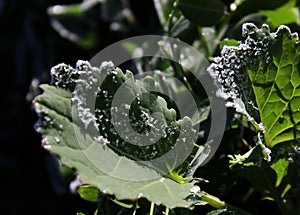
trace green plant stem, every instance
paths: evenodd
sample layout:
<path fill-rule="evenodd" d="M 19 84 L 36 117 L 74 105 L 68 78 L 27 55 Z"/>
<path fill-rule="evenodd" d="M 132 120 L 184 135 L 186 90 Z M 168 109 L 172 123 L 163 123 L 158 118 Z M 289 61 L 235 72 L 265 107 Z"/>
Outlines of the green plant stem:
<path fill-rule="evenodd" d="M 169 215 L 169 208 L 166 207 L 165 214 L 165 215 Z"/>
<path fill-rule="evenodd" d="M 228 204 L 221 200 L 217 197 L 207 193 L 203 191 L 202 192 L 201 200 L 205 201 L 206 202 L 213 207 L 217 209 L 219 209 L 226 208 L 231 209 L 236 212 L 240 215 L 251 215 L 251 214 L 247 212 L 233 206 L 229 204 Z"/>
<path fill-rule="evenodd" d="M 155 206 L 154 202 L 151 202 L 150 211 L 149 215 L 153 215 L 154 211 L 154 206 Z"/>
<path fill-rule="evenodd" d="M 175 0 L 173 4 L 175 5 L 173 9 L 169 15 L 168 24 L 167 30 L 167 34 L 170 38 L 172 36 L 171 34 L 171 30 L 173 26 L 173 18 L 176 11 L 177 10 L 178 0 Z"/>
<path fill-rule="evenodd" d="M 135 205 L 134 210 L 132 215 L 135 215 L 138 208 L 139 208 L 138 199 L 137 199 L 135 203 Z"/>
<path fill-rule="evenodd" d="M 218 209 L 223 208 L 227 205 L 226 204 L 225 202 L 220 200 L 219 198 L 205 192 L 202 192 L 203 196 L 202 194 L 201 199 L 202 200 L 206 202 L 213 207 Z"/>

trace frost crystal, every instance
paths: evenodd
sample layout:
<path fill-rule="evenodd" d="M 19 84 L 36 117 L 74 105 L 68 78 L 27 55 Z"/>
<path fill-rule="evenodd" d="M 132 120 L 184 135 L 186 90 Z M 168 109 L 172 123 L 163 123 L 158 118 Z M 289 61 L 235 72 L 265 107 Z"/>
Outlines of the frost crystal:
<path fill-rule="evenodd" d="M 256 70 L 261 62 L 268 64 L 271 60 L 269 51 L 269 47 L 276 35 L 271 33 L 268 25 L 262 25 L 261 29 L 257 28 L 254 24 L 247 23 L 243 25 L 242 30 L 243 41 L 237 46 L 224 46 L 221 52 L 221 56 L 215 58 L 213 62 L 208 69 L 208 73 L 210 74 L 218 88 L 216 94 L 217 96 L 227 100 L 227 106 L 235 108 L 236 111 L 245 115 L 248 119 L 251 122 L 260 130 L 264 132 L 264 127 L 260 122 L 259 124 L 260 119 L 252 86 L 250 79 L 248 75 L 248 70 Z"/>
<path fill-rule="evenodd" d="M 154 82 L 150 77 L 144 80 L 134 80 L 133 74 L 128 71 L 124 74 L 120 69 L 116 68 L 112 62 L 103 62 L 100 67 L 93 67 L 86 61 L 78 61 L 75 68 L 65 64 L 60 64 L 52 68 L 51 73 L 52 80 L 51 84 L 72 93 L 71 103 L 72 105 L 72 117 L 73 123 L 80 127 L 84 135 L 88 135 L 97 143 L 108 146 L 121 155 L 129 156 L 133 160 L 146 161 L 161 157 L 173 148 L 175 144 L 181 145 L 185 147 L 194 142 L 194 131 L 190 119 L 176 120 L 176 113 L 174 109 L 169 109 L 166 100 L 155 93 L 147 91 L 147 87 L 150 79 Z M 44 117 L 43 120 L 47 127 L 53 121 L 51 118 Z M 63 140 L 57 136 L 54 140 L 57 144 Z M 59 126 L 59 135 L 63 127 Z"/>
<path fill-rule="evenodd" d="M 264 144 L 263 143 L 263 138 L 261 134 L 262 133 L 258 133 L 257 139 L 258 137 L 257 144 L 260 145 L 262 147 L 263 153 L 265 157 L 264 159 L 268 161 L 269 163 L 271 160 L 271 150 Z"/>
<path fill-rule="evenodd" d="M 264 59 L 267 64 L 270 60 L 268 49 L 271 41 L 271 36 L 269 28 L 267 25 L 263 25 L 261 29 L 259 29 L 253 24 L 248 23 L 243 25 L 242 35 L 245 39 L 240 45 L 236 46 L 224 46 L 221 52 L 221 57 L 216 57 L 211 65 L 208 69 L 209 74 L 212 76 L 216 84 L 219 88 L 217 92 L 216 91 L 217 96 L 224 98 L 226 100 L 234 100 L 240 98 L 246 99 L 251 94 L 245 86 L 248 86 L 250 81 L 246 70 L 248 68 L 252 69 L 256 68 L 261 60 Z"/>

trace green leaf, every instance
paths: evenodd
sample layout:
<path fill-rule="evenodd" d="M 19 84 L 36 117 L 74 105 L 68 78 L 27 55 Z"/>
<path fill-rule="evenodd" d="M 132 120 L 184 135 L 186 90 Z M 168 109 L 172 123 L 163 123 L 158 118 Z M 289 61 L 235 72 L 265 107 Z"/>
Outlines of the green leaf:
<path fill-rule="evenodd" d="M 96 35 L 94 31 L 93 32 L 93 27 L 90 23 L 86 15 L 88 11 L 100 3 L 96 0 L 88 0 L 78 4 L 60 5 L 55 5 L 48 8 L 47 11 L 48 15 L 52 18 L 50 23 L 52 27 L 61 37 L 70 41 L 85 49 L 89 49 L 93 47 L 95 43 L 96 39 Z"/>
<path fill-rule="evenodd" d="M 190 27 L 190 21 L 183 16 L 181 15 L 178 20 L 174 23 L 170 31 L 172 37 L 178 37 L 180 35 Z"/>
<path fill-rule="evenodd" d="M 219 0 L 200 0 L 202 1 L 196 0 L 179 0 L 178 5 L 183 14 L 186 18 L 199 25 L 204 26 L 211 26 L 216 24 L 220 22 L 221 18 L 224 16 L 226 9 L 225 5 Z"/>
<path fill-rule="evenodd" d="M 252 24 L 245 24 L 243 27 L 243 33 L 244 39 L 239 46 L 227 46 L 223 50 L 221 58 L 216 58 L 215 63 L 210 66 L 209 71 L 212 76 L 220 86 L 218 94 L 229 102 L 227 105 L 234 107 L 237 111 L 246 115 L 249 121 L 253 123 L 256 128 L 264 133 L 264 138 L 268 147 L 272 147 L 280 143 L 289 142 L 287 143 L 298 144 L 299 137 L 300 109 L 300 91 L 299 52 L 298 37 L 296 34 L 292 34 L 288 28 L 284 26 L 279 27 L 275 33 L 270 33 L 268 25 L 263 25 L 261 29 Z"/>
<path fill-rule="evenodd" d="M 277 175 L 276 187 L 278 187 L 281 183 L 284 177 L 287 175 L 288 171 L 289 161 L 283 158 L 281 159 L 279 159 L 275 164 L 274 162 L 271 166 L 272 169 L 274 169 Z"/>
<path fill-rule="evenodd" d="M 87 185 L 82 185 L 84 186 L 80 186 L 77 191 L 81 198 L 85 199 L 85 200 L 93 202 L 97 202 L 98 201 L 99 193 L 100 192 L 98 188 L 93 186 Z"/>
<path fill-rule="evenodd" d="M 193 204 L 185 199 L 189 194 L 194 182 L 179 183 L 160 175 L 158 166 L 150 166 L 145 163 L 136 161 L 145 157 L 150 158 L 149 151 L 136 151 L 137 145 L 132 147 L 114 134 L 112 129 L 111 120 L 109 113 L 97 119 L 108 119 L 99 124 L 99 131 L 98 136 L 88 132 L 86 128 L 98 129 L 92 116 L 85 112 L 81 112 L 80 105 L 89 102 L 89 96 L 81 92 L 90 87 L 90 81 L 102 80 L 101 89 L 96 98 L 96 109 L 103 111 L 110 110 L 107 106 L 110 96 L 120 85 L 124 84 L 130 92 L 140 93 L 141 97 L 139 102 L 132 104 L 132 115 L 142 110 L 147 111 L 160 112 L 169 124 L 168 128 L 171 133 L 161 140 L 160 145 L 156 149 L 159 153 L 163 153 L 173 146 L 171 142 L 175 139 L 180 146 L 185 146 L 185 142 L 193 143 L 194 132 L 191 120 L 186 117 L 180 120 L 176 120 L 176 114 L 174 110 L 168 109 L 166 101 L 162 98 L 145 91 L 146 87 L 153 83 L 151 79 L 147 78 L 142 81 L 134 80 L 131 72 L 124 74 L 110 63 L 105 63 L 99 68 L 92 68 L 88 62 L 79 61 L 75 69 L 63 64 L 57 66 L 52 69 L 52 84 L 56 86 L 42 85 L 44 93 L 35 99 L 35 107 L 40 119 L 37 129 L 44 137 L 43 143 L 67 165 L 76 168 L 81 180 L 85 184 L 91 184 L 103 192 L 115 195 L 117 199 L 135 199 L 143 197 L 156 204 L 162 204 L 170 208 L 179 207 L 187 207 Z M 172 156 L 172 162 L 167 162 L 163 164 L 173 171 L 172 167 L 177 161 Z M 72 102 L 75 115 L 86 116 L 77 120 L 72 117 Z M 183 138 L 177 138 L 179 129 L 185 129 Z M 89 190 L 84 196 L 91 200 L 95 200 L 95 191 L 88 198 Z M 147 128 L 142 120 L 135 129 Z M 80 88 L 76 88 L 76 84 L 84 83 Z M 105 141 L 105 135 L 111 137 Z M 183 150 L 177 151 L 182 155 Z M 106 76 L 105 81 L 102 76 Z M 126 95 L 123 99 L 127 99 Z"/>
<path fill-rule="evenodd" d="M 225 45 L 228 46 L 237 46 L 241 43 L 239 41 L 232 39 L 225 39 L 221 41 L 220 44 L 222 50 Z"/>
<path fill-rule="evenodd" d="M 232 12 L 234 12 L 233 15 L 236 19 L 241 18 L 248 14 L 257 12 L 260 10 L 273 10 L 289 2 L 289 0 L 263 0 L 265 1 L 257 0 L 237 0 L 232 4 L 234 4 L 234 8 L 237 8 Z"/>
<path fill-rule="evenodd" d="M 253 88 L 256 98 L 257 105 L 260 113 L 261 120 L 265 127 L 265 139 L 268 146 L 272 147 L 279 143 L 293 141 L 296 145 L 299 138 L 299 129 L 300 115 L 299 111 L 300 105 L 300 89 L 299 82 L 300 78 L 298 62 L 299 64 L 299 46 L 297 42 L 298 39 L 296 35 L 291 34 L 290 30 L 286 27 L 280 27 L 274 36 L 274 39 L 269 48 L 272 57 L 272 61 L 266 65 L 262 60 L 262 62 L 257 70 L 249 70 L 249 76 L 253 84 Z"/>
<path fill-rule="evenodd" d="M 268 17 L 268 24 L 269 22 L 271 26 L 277 27 L 284 24 L 288 24 L 295 23 L 299 24 L 300 20 L 299 19 L 299 8 L 296 7 L 296 0 L 292 0 L 280 7 L 275 10 L 261 10 L 258 12 Z"/>
<path fill-rule="evenodd" d="M 136 205 L 133 204 L 130 204 L 119 201 L 115 199 L 110 199 L 111 201 L 124 208 L 129 208 L 127 209 L 132 208 Z"/>
<path fill-rule="evenodd" d="M 252 148 L 252 149 L 248 151 L 248 152 L 243 155 L 240 155 L 240 154 L 232 156 L 233 155 L 228 155 L 228 156 L 231 160 L 228 162 L 231 163 L 230 167 L 231 167 L 238 164 L 242 164 L 246 166 L 250 166 L 255 164 L 252 162 L 245 163 L 245 161 L 250 155 L 255 148 Z"/>

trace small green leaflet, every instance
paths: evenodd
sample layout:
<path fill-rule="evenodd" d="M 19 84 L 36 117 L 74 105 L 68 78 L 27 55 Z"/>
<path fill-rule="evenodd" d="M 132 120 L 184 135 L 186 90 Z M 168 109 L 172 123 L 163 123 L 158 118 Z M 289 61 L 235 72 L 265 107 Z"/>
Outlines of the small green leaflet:
<path fill-rule="evenodd" d="M 273 169 L 274 169 L 277 175 L 276 187 L 278 187 L 281 183 L 284 177 L 287 175 L 288 171 L 289 161 L 287 159 L 282 158 L 281 160 L 280 158 L 277 162 L 272 164 L 271 167 Z"/>

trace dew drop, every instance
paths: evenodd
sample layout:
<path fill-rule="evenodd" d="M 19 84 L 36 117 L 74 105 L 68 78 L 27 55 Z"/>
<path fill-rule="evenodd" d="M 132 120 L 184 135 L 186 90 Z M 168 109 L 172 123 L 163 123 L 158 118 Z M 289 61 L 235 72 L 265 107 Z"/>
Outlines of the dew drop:
<path fill-rule="evenodd" d="M 191 202 L 195 202 L 200 200 L 201 199 L 198 195 L 194 194 L 190 194 L 190 195 L 186 197 L 186 200 Z"/>

